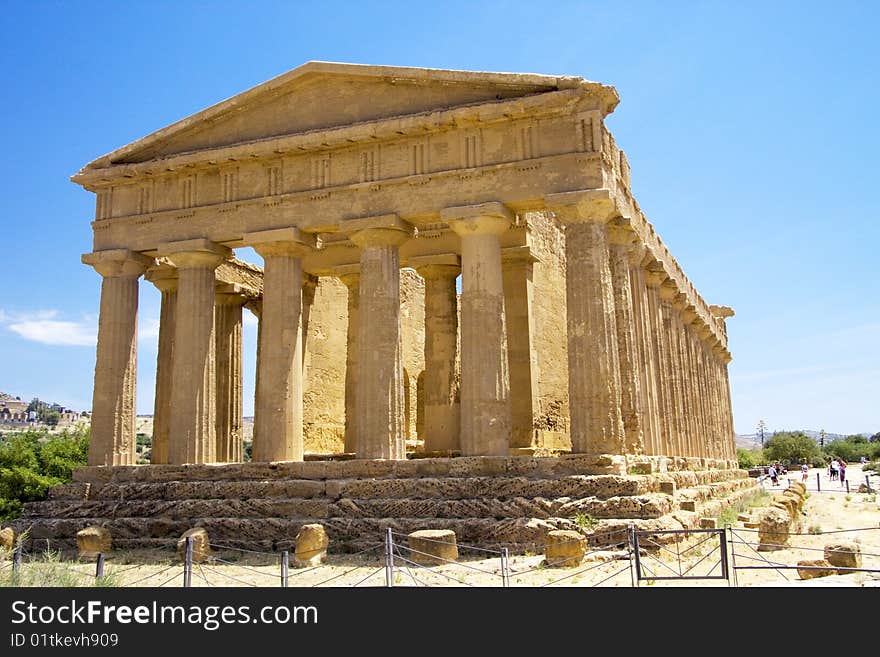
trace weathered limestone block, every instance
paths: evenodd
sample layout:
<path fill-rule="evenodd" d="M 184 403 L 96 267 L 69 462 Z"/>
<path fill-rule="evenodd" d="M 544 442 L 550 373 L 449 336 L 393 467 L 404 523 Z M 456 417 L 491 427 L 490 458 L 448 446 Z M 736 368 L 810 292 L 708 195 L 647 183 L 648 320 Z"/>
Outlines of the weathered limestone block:
<path fill-rule="evenodd" d="M 328 543 L 328 538 L 324 527 L 320 524 L 306 524 L 301 527 L 296 537 L 294 557 L 294 566 L 299 567 L 310 567 L 318 565 L 326 560 Z"/>
<path fill-rule="evenodd" d="M 836 574 L 836 570 L 824 559 L 816 560 L 800 560 L 797 564 L 799 577 L 803 580 L 830 576 Z"/>
<path fill-rule="evenodd" d="M 696 500 L 682 500 L 679 504 L 681 510 L 696 512 Z"/>
<path fill-rule="evenodd" d="M 789 490 L 797 493 L 800 497 L 804 498 L 806 494 L 806 486 L 803 482 L 791 481 L 789 485 Z"/>
<path fill-rule="evenodd" d="M 545 562 L 548 567 L 576 567 L 582 562 L 586 552 L 587 540 L 585 536 L 575 530 L 554 530 L 547 533 L 545 541 Z"/>
<path fill-rule="evenodd" d="M 699 522 L 700 529 L 717 529 L 717 519 L 714 518 L 702 517 Z"/>
<path fill-rule="evenodd" d="M 7 552 L 11 552 L 14 548 L 15 544 L 15 531 L 10 527 L 5 527 L 0 530 L 0 550 Z"/>
<path fill-rule="evenodd" d="M 826 544 L 824 550 L 824 559 L 831 565 L 840 568 L 862 568 L 862 561 L 860 547 L 858 544 L 850 541 L 839 541 Z M 846 574 L 850 571 L 844 570 L 838 570 L 836 574 Z"/>
<path fill-rule="evenodd" d="M 791 517 L 785 508 L 774 508 L 772 507 L 763 512 L 760 518 L 758 539 L 759 539 L 758 551 L 773 551 L 785 548 L 788 544 L 791 521 Z"/>
<path fill-rule="evenodd" d="M 659 481 L 659 488 L 660 492 L 669 495 L 675 495 L 676 489 L 676 485 L 675 481 Z"/>
<path fill-rule="evenodd" d="M 749 521 L 750 523 L 751 517 L 747 514 L 742 513 L 737 515 L 737 521 L 745 523 Z"/>
<path fill-rule="evenodd" d="M 181 560 L 185 560 L 186 544 L 186 538 L 192 537 L 192 555 L 193 563 L 200 563 L 209 559 L 211 555 L 208 532 L 202 527 L 196 527 L 185 531 L 180 537 L 177 542 L 177 555 Z"/>
<path fill-rule="evenodd" d="M 415 531 L 407 535 L 407 542 L 410 549 L 409 558 L 413 561 L 422 565 L 438 565 L 458 560 L 458 554 L 455 531 L 445 529 L 429 529 Z"/>
<path fill-rule="evenodd" d="M 76 538 L 77 548 L 79 558 L 89 559 L 94 558 L 100 553 L 106 554 L 110 552 L 112 543 L 110 531 L 106 527 L 91 526 L 76 532 Z"/>

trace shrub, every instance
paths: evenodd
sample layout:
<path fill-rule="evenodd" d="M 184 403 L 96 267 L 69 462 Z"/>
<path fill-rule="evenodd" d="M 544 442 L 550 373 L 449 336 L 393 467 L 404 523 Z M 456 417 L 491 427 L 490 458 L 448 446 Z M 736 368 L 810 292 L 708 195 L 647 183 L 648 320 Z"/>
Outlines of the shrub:
<path fill-rule="evenodd" d="M 776 433 L 767 440 L 763 451 L 767 462 L 778 461 L 784 463 L 801 463 L 805 458 L 808 462 L 812 462 L 813 458 L 820 453 L 819 447 L 815 440 L 801 431 L 785 432 Z"/>
<path fill-rule="evenodd" d="M 737 448 L 738 467 L 742 469 L 749 469 L 763 461 L 761 454 L 761 450 L 749 450 L 742 448 Z"/>

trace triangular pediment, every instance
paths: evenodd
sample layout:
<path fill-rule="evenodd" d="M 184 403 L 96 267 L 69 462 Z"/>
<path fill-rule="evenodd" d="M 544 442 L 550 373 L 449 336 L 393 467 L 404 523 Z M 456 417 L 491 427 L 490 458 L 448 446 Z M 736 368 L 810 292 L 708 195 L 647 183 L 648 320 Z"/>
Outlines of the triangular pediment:
<path fill-rule="evenodd" d="M 85 168 L 102 168 L 118 164 L 137 163 L 180 154 L 306 132 L 491 101 L 504 100 L 558 90 L 561 81 L 572 79 L 545 75 L 514 73 L 495 73 L 318 62 L 310 62 L 153 133 L 92 162 Z"/>

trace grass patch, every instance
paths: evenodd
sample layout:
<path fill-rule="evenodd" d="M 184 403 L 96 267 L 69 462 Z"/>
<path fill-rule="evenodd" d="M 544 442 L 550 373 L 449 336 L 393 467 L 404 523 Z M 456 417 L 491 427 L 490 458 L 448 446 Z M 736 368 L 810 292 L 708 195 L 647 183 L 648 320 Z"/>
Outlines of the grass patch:
<path fill-rule="evenodd" d="M 593 529 L 599 522 L 599 520 L 586 513 L 578 512 L 571 518 L 580 529 Z"/>

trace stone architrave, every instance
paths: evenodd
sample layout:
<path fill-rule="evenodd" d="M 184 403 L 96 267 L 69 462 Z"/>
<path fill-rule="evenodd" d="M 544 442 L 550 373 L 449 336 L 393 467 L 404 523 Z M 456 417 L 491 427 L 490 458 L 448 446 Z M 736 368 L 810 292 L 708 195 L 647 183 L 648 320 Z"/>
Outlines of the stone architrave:
<path fill-rule="evenodd" d="M 216 453 L 216 394 L 214 308 L 216 267 L 231 256 L 230 248 L 202 239 L 194 239 L 160 245 L 159 254 L 168 258 L 179 270 L 178 298 L 176 311 L 171 403 L 171 426 L 169 450 L 169 462 L 173 464 L 214 462 Z"/>
<path fill-rule="evenodd" d="M 458 360 L 458 318 L 456 280 L 461 268 L 458 255 L 451 254 L 414 259 L 410 262 L 425 281 L 425 331 L 424 350 L 425 356 L 424 393 L 424 436 L 426 452 L 441 452 L 459 450 L 460 412 L 457 364 Z"/>
<path fill-rule="evenodd" d="M 263 301 L 261 306 L 259 359 L 255 411 L 255 428 L 252 459 L 256 461 L 303 461 L 303 437 L 302 289 L 303 285 L 302 257 L 315 247 L 314 237 L 292 227 L 244 234 L 244 242 L 251 246 L 264 258 Z"/>
<path fill-rule="evenodd" d="M 503 204 L 493 202 L 478 205 L 444 208 L 440 216 L 461 239 L 462 294 L 461 299 L 461 418 L 460 441 L 462 455 L 507 455 L 509 451 L 512 425 L 501 253 L 499 237 L 512 223 L 513 215 Z"/>
<path fill-rule="evenodd" d="M 612 224 L 608 228 L 610 261 L 613 290 L 621 391 L 621 412 L 626 442 L 626 452 L 632 454 L 643 454 L 645 449 L 640 400 L 641 379 L 639 371 L 639 361 L 630 275 L 629 251 L 636 237 L 627 224 L 620 225 Z"/>
<path fill-rule="evenodd" d="M 145 275 L 146 280 L 150 281 L 161 293 L 160 317 L 158 343 L 151 455 L 150 464 L 169 464 L 169 439 L 171 424 L 171 398 L 176 306 L 177 302 L 178 276 L 177 270 L 166 258 L 159 258 L 155 267 L 150 268 Z"/>
<path fill-rule="evenodd" d="M 360 298 L 360 265 L 352 265 L 338 268 L 334 273 L 347 288 L 347 319 L 345 387 L 345 419 L 344 452 L 349 453 L 356 453 L 357 449 L 356 397 L 357 391 L 358 345 L 359 304 Z"/>
<path fill-rule="evenodd" d="M 135 463 L 136 441 L 135 429 L 138 280 L 153 263 L 153 259 L 126 249 L 112 249 L 82 255 L 82 262 L 92 266 L 103 278 L 102 283 L 89 450 L 88 465 L 130 465 Z"/>
<path fill-rule="evenodd" d="M 608 190 L 598 189 L 549 195 L 545 199 L 547 205 L 565 225 L 566 243 L 566 272 L 570 415 L 572 452 L 623 454 L 626 448 L 621 409 L 620 375 L 613 287 L 606 224 L 619 213 Z"/>
<path fill-rule="evenodd" d="M 345 221 L 344 231 L 361 250 L 359 296 L 357 386 L 356 395 L 357 459 L 405 459 L 405 437 L 403 423 L 403 374 L 400 326 L 400 266 L 399 247 L 412 236 L 412 228 L 393 214 Z"/>
<path fill-rule="evenodd" d="M 216 451 L 215 458 L 217 462 L 241 462 L 243 458 L 243 412 L 242 341 L 242 309 L 248 299 L 235 284 L 224 284 L 217 287 L 215 299 L 216 387 L 217 410 L 216 415 Z"/>

